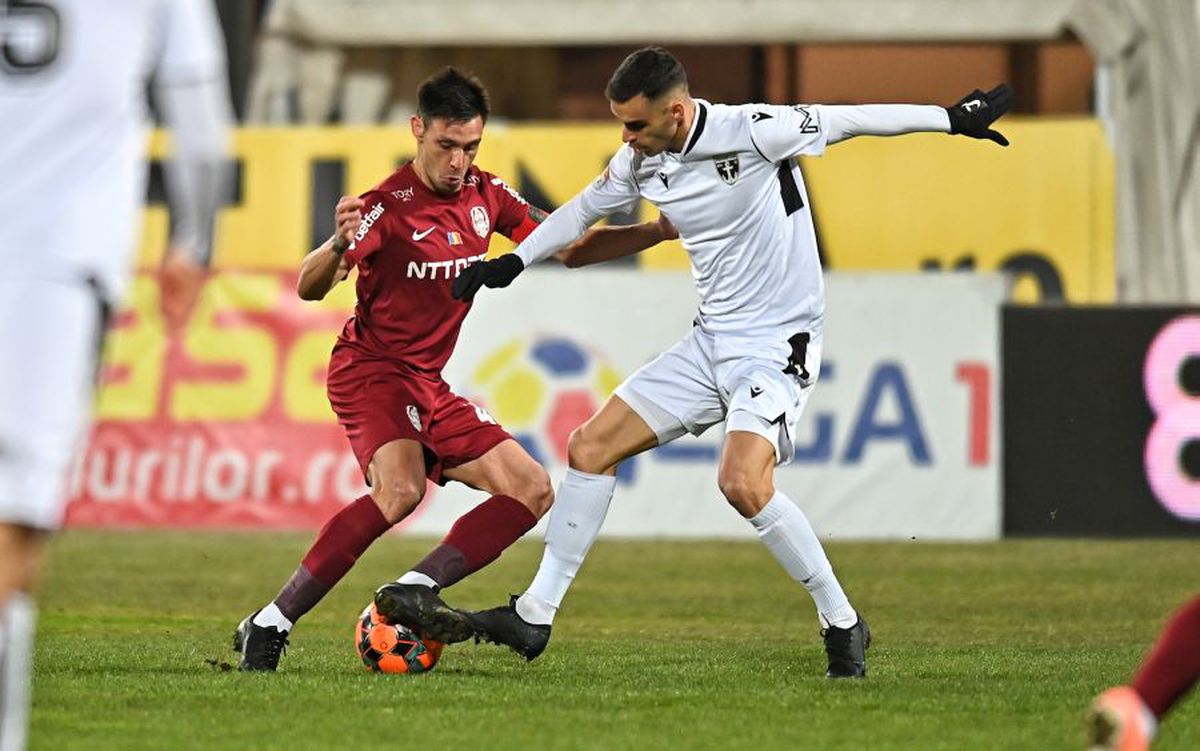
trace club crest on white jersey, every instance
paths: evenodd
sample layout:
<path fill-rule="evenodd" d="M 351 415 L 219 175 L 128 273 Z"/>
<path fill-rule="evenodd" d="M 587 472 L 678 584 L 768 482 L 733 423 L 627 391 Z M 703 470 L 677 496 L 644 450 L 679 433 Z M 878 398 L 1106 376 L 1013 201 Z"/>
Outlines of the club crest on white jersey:
<path fill-rule="evenodd" d="M 713 158 L 717 173 L 726 184 L 732 185 L 736 182 L 739 175 L 740 167 L 738 155 L 735 153 L 718 155 Z"/>

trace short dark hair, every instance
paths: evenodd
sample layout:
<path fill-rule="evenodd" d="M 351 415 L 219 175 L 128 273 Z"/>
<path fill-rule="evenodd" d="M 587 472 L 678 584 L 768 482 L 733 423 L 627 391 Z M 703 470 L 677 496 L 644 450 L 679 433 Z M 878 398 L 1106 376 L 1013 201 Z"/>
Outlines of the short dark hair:
<path fill-rule="evenodd" d="M 609 100 L 620 103 L 626 102 L 640 94 L 649 99 L 654 99 L 681 84 L 687 86 L 686 73 L 681 63 L 668 51 L 660 47 L 645 47 L 630 54 L 616 69 L 606 87 L 606 95 Z"/>
<path fill-rule="evenodd" d="M 443 118 L 453 122 L 468 121 L 479 115 L 486 122 L 490 112 L 488 95 L 482 83 L 473 75 L 462 72 L 453 67 L 448 67 L 430 77 L 420 84 L 417 94 L 418 102 L 418 114 L 426 122 L 434 118 Z"/>

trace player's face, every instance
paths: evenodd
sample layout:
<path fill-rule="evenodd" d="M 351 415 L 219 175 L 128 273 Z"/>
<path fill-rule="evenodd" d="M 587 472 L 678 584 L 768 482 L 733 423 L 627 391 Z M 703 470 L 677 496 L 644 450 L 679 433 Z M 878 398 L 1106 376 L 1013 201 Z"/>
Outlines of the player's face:
<path fill-rule="evenodd" d="M 669 149 L 678 151 L 686 134 L 682 130 L 684 108 L 681 97 L 669 93 L 653 101 L 640 94 L 624 102 L 610 101 L 610 110 L 623 125 L 622 140 L 637 151 L 647 156 L 653 156 Z"/>
<path fill-rule="evenodd" d="M 484 123 L 480 116 L 464 121 L 453 121 L 443 118 L 432 118 L 427 122 L 415 115 L 411 121 L 412 132 L 418 143 L 415 162 L 420 175 L 435 192 L 447 195 L 455 194 L 462 188 L 466 173 L 476 157 L 482 138 Z"/>

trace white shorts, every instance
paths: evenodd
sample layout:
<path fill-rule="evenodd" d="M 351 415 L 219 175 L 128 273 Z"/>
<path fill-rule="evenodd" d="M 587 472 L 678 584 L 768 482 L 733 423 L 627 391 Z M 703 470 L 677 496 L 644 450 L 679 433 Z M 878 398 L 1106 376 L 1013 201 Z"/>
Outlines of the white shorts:
<path fill-rule="evenodd" d="M 23 280 L 0 281 L 0 522 L 52 531 L 62 525 L 65 475 L 90 419 L 95 373 L 104 317 L 97 293 L 84 282 L 71 283 Z"/>
<path fill-rule="evenodd" d="M 789 362 L 751 356 L 714 361 L 714 338 L 695 326 L 689 335 L 625 380 L 614 392 L 656 433 L 660 446 L 688 433 L 699 435 L 716 423 L 726 421 L 726 432 L 745 431 L 764 436 L 775 448 L 777 464 L 787 464 L 793 457 L 796 426 L 819 374 L 822 342 L 819 337 L 809 341 L 800 366 L 787 373 Z"/>

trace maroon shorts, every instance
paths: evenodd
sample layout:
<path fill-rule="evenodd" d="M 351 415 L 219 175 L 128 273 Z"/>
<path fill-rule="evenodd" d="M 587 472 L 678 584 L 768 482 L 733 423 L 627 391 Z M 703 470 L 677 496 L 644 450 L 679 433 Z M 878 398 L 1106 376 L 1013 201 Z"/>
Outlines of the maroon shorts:
<path fill-rule="evenodd" d="M 419 442 L 425 449 L 427 477 L 438 484 L 444 484 L 443 471 L 477 459 L 511 436 L 485 412 L 464 398 L 453 393 L 444 381 L 414 373 L 398 363 L 366 358 L 347 348 L 336 347 L 331 358 L 327 386 L 330 403 L 344 429 L 365 477 L 369 478 L 368 468 L 373 455 L 380 446 L 397 439 L 410 439 Z"/>

